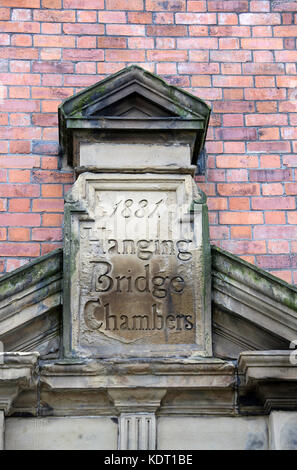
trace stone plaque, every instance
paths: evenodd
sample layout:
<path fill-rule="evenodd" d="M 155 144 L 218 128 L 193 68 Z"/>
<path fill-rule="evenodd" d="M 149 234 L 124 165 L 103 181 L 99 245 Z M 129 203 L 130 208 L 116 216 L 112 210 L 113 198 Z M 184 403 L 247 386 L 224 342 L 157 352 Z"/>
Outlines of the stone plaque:
<path fill-rule="evenodd" d="M 67 354 L 97 357 L 118 357 L 122 356 L 143 357 L 206 355 L 210 353 L 210 319 L 208 290 L 210 286 L 207 231 L 203 234 L 203 228 L 208 224 L 204 217 L 204 204 L 190 175 L 172 174 L 103 174 L 83 173 L 78 179 L 66 199 L 65 242 L 65 270 L 66 274 L 64 308 L 67 319 L 64 324 L 70 324 L 70 330 L 65 332 Z"/>

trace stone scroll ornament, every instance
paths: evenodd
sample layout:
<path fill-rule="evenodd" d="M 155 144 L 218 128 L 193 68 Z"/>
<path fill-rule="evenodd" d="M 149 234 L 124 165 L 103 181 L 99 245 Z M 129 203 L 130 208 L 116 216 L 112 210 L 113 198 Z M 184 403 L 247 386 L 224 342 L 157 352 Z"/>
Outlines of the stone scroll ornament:
<path fill-rule="evenodd" d="M 210 350 L 208 305 L 209 273 L 209 251 L 205 198 L 199 191 L 190 175 L 171 174 L 167 175 L 146 173 L 141 175 L 104 173 L 82 173 L 66 198 L 65 223 L 65 262 L 66 266 L 65 293 L 66 304 L 64 308 L 67 319 L 63 325 L 70 325 L 65 346 L 67 354 L 94 357 L 148 357 L 186 357 L 194 355 L 207 355 Z"/>

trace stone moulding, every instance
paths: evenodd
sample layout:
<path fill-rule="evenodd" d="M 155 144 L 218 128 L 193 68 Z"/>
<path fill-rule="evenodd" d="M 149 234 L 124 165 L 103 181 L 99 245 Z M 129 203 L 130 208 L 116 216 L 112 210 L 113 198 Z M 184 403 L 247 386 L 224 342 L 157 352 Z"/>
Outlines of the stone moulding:
<path fill-rule="evenodd" d="M 290 341 L 297 339 L 297 288 L 289 284 L 225 251 L 213 246 L 212 251 L 212 291 L 213 313 L 213 330 L 215 335 L 234 344 L 234 353 L 229 356 L 236 358 L 241 351 L 251 349 L 288 349 Z"/>
<path fill-rule="evenodd" d="M 92 131 L 123 130 L 127 132 L 148 131 L 156 132 L 161 130 L 183 133 L 193 134 L 194 138 L 193 144 L 192 163 L 197 164 L 198 157 L 204 146 L 210 114 L 210 109 L 207 104 L 193 95 L 168 84 L 160 78 L 138 66 L 133 65 L 116 73 L 75 95 L 63 101 L 59 108 L 60 145 L 69 165 L 76 166 L 75 145 L 73 137 L 77 131 Z"/>
<path fill-rule="evenodd" d="M 38 258 L 30 263 L 0 278 L 0 340 L 4 345 L 4 350 L 10 350 L 29 351 L 41 349 L 45 355 L 52 348 L 57 348 L 60 326 L 58 311 L 61 306 L 62 274 L 62 250 L 58 249 L 51 253 Z M 46 343 L 51 343 L 49 350 Z"/>
<path fill-rule="evenodd" d="M 292 351 L 253 351 L 251 352 L 245 352 L 240 355 L 238 363 L 238 371 L 242 382 L 239 394 L 242 397 L 248 393 L 256 396 L 262 405 L 265 412 L 269 413 L 273 410 L 296 410 L 297 406 L 297 367 L 296 354 Z"/>
<path fill-rule="evenodd" d="M 15 352 L 3 353 L 0 353 L 0 410 L 3 410 L 7 415 L 9 412 L 13 401 L 22 390 L 28 389 L 34 386 L 34 381 L 36 378 L 36 370 L 38 363 L 39 354 L 35 352 L 29 353 Z"/>

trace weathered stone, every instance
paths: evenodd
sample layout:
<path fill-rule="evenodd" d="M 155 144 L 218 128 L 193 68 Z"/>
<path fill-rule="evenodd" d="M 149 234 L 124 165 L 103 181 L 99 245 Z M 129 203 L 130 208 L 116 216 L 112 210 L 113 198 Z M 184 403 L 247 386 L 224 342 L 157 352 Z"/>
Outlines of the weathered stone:
<path fill-rule="evenodd" d="M 160 417 L 158 420 L 158 449 L 163 450 L 264 450 L 268 448 L 268 440 L 267 417 L 207 417 L 197 416 L 195 417 Z"/>
<path fill-rule="evenodd" d="M 113 419 L 105 417 L 70 417 L 64 418 L 10 418 L 6 419 L 5 446 L 6 450 L 94 450 L 117 449 L 117 423 Z"/>
<path fill-rule="evenodd" d="M 83 173 L 67 196 L 65 208 L 64 324 L 69 326 L 65 336 L 66 354 L 99 357 L 131 356 L 136 357 L 209 355 L 211 351 L 210 320 L 210 275 L 209 250 L 206 209 L 190 175 L 154 175 L 145 173 L 140 175 L 120 175 Z"/>
<path fill-rule="evenodd" d="M 297 450 L 297 412 L 292 412 L 274 411 L 270 413 L 269 422 L 270 449 L 277 450 Z"/>

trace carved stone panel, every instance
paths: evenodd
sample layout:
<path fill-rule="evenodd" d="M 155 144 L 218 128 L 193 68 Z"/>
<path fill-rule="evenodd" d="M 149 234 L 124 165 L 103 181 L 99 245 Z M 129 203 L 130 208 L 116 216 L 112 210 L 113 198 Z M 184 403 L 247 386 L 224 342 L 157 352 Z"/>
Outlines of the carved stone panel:
<path fill-rule="evenodd" d="M 210 353 L 209 269 L 207 229 L 203 236 L 203 230 L 207 224 L 204 215 L 205 208 L 190 175 L 164 175 L 148 174 L 136 175 L 83 173 L 77 180 L 66 201 L 64 310 L 66 317 L 63 325 L 71 325 L 65 333 L 66 354 L 96 357 L 118 357 L 122 356 L 139 357 L 159 357 L 205 355 Z"/>

